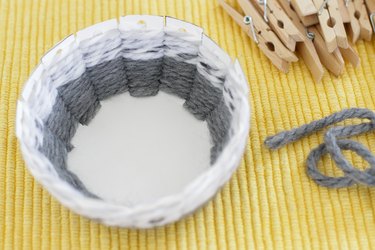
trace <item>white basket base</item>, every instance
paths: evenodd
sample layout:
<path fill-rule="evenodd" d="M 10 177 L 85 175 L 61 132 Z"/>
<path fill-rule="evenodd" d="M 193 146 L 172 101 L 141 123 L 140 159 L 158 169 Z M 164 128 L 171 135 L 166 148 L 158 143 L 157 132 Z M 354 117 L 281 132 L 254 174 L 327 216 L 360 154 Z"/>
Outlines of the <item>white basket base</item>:
<path fill-rule="evenodd" d="M 88 190 L 102 199 L 120 204 L 129 205 L 151 202 L 165 196 L 181 192 L 186 185 L 210 166 L 210 137 L 206 122 L 198 120 L 183 107 L 184 100 L 160 91 L 158 95 L 153 97 L 137 98 L 132 97 L 127 93 L 103 101 L 101 110 L 88 126 L 80 126 L 72 142 L 75 147 L 68 155 L 68 168 L 78 176 Z"/>

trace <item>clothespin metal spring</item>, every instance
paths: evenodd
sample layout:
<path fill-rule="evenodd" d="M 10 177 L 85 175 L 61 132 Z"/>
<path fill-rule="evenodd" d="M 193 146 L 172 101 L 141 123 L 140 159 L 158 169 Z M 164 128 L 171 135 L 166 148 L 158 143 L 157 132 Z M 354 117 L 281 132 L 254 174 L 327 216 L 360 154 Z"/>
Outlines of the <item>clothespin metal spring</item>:
<path fill-rule="evenodd" d="M 318 15 L 321 15 L 323 11 L 329 0 L 324 0 L 318 11 Z"/>
<path fill-rule="evenodd" d="M 263 6 L 263 13 L 264 11 L 263 15 L 263 19 L 266 20 L 264 21 L 268 23 L 267 8 L 267 0 L 258 0 L 259 4 L 262 4 Z"/>
<path fill-rule="evenodd" d="M 312 41 L 313 41 L 315 37 L 315 33 L 311 31 L 310 31 L 306 28 L 305 27 L 306 33 L 307 38 L 311 40 Z"/>
<path fill-rule="evenodd" d="M 243 20 L 246 25 L 250 25 L 250 29 L 253 37 L 253 39 L 257 45 L 259 42 L 257 38 L 254 26 L 253 21 L 251 16 L 244 16 L 244 20 Z"/>
<path fill-rule="evenodd" d="M 375 12 L 374 12 L 370 14 L 370 19 L 373 30 L 375 33 Z"/>

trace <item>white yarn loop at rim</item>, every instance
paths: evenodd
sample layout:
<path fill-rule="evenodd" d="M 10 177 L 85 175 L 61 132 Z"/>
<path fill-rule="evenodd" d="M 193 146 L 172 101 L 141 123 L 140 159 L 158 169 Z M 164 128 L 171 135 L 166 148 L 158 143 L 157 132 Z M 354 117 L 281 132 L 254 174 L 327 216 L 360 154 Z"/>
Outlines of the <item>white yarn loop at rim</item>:
<path fill-rule="evenodd" d="M 122 17 L 118 20 L 114 19 L 91 26 L 68 37 L 59 43 L 45 55 L 26 83 L 17 108 L 16 132 L 26 165 L 32 174 L 51 194 L 65 206 L 79 214 L 99 221 L 108 225 L 127 227 L 145 228 L 162 225 L 173 222 L 194 211 L 208 201 L 229 179 L 238 166 L 243 154 L 248 136 L 250 120 L 250 112 L 248 100 L 248 85 L 239 63 L 237 60 L 232 63 L 228 55 L 211 40 L 202 33 L 202 29 L 189 23 L 168 17 L 140 15 Z M 197 72 L 204 74 L 211 85 L 223 92 L 224 104 L 228 107 L 233 106 L 231 113 L 229 138 L 214 163 L 206 171 L 191 182 L 179 193 L 161 198 L 156 201 L 128 206 L 111 203 L 107 201 L 87 196 L 63 180 L 56 171 L 55 167 L 51 162 L 38 148 L 45 135 L 41 132 L 46 118 L 51 114 L 53 106 L 57 101 L 58 87 L 63 86 L 70 79 L 74 79 L 84 74 L 87 68 L 121 57 L 127 60 L 158 60 L 166 56 L 193 65 L 197 65 Z M 187 58 L 183 57 L 199 53 L 200 58 Z M 163 47 L 165 43 L 169 45 L 159 50 L 155 50 L 158 46 Z M 211 64 L 208 68 L 204 64 Z M 65 73 L 61 73 L 62 66 Z M 224 78 L 224 87 L 222 82 Z"/>

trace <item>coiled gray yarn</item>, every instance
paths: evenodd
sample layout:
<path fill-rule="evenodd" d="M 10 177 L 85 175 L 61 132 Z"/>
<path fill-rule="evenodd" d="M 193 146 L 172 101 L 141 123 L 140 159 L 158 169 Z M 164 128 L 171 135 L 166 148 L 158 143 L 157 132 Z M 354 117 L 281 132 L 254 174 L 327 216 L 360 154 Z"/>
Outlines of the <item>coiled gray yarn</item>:
<path fill-rule="evenodd" d="M 311 151 L 306 161 L 307 169 L 307 174 L 318 184 L 327 187 L 338 188 L 351 186 L 355 184 L 361 184 L 369 186 L 375 186 L 375 156 L 365 147 L 357 142 L 344 138 L 361 134 L 375 130 L 375 113 L 370 110 L 362 108 L 346 109 L 323 118 L 290 130 L 282 132 L 273 136 L 267 137 L 264 143 L 269 149 L 277 149 L 312 133 L 334 124 L 352 118 L 367 119 L 370 121 L 361 124 L 345 126 L 340 126 L 329 128 L 325 135 L 323 143 Z M 322 174 L 317 167 L 318 160 L 327 153 L 330 154 L 337 166 L 344 172 L 344 176 L 340 177 L 333 177 Z M 351 150 L 355 152 L 371 165 L 364 171 L 355 168 L 344 156 L 341 150 Z"/>

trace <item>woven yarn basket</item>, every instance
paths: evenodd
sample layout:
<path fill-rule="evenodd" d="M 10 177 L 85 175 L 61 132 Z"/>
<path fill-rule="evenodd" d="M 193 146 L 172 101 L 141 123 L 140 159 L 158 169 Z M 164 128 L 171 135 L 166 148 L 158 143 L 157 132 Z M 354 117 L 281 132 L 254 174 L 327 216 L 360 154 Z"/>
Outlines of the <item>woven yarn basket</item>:
<path fill-rule="evenodd" d="M 186 22 L 168 17 L 141 15 L 135 15 L 110 20 L 94 25 L 69 36 L 46 53 L 26 83 L 18 104 L 17 111 L 16 132 L 27 167 L 34 177 L 58 200 L 65 206 L 79 214 L 99 221 L 105 224 L 124 227 L 148 228 L 173 222 L 194 211 L 208 201 L 229 179 L 237 167 L 244 151 L 249 132 L 250 114 L 248 98 L 248 85 L 237 60 L 232 62 L 228 55 L 203 33 L 201 28 Z M 89 190 L 76 174 L 68 169 L 67 160 L 70 152 L 75 150 L 71 142 L 79 125 L 88 125 L 100 109 L 102 101 L 125 92 L 136 98 L 156 95 L 161 91 L 176 96 L 184 100 L 183 108 L 197 119 L 207 123 L 211 143 L 209 167 L 180 191 L 150 202 L 128 205 L 120 204 L 100 197 Z"/>

